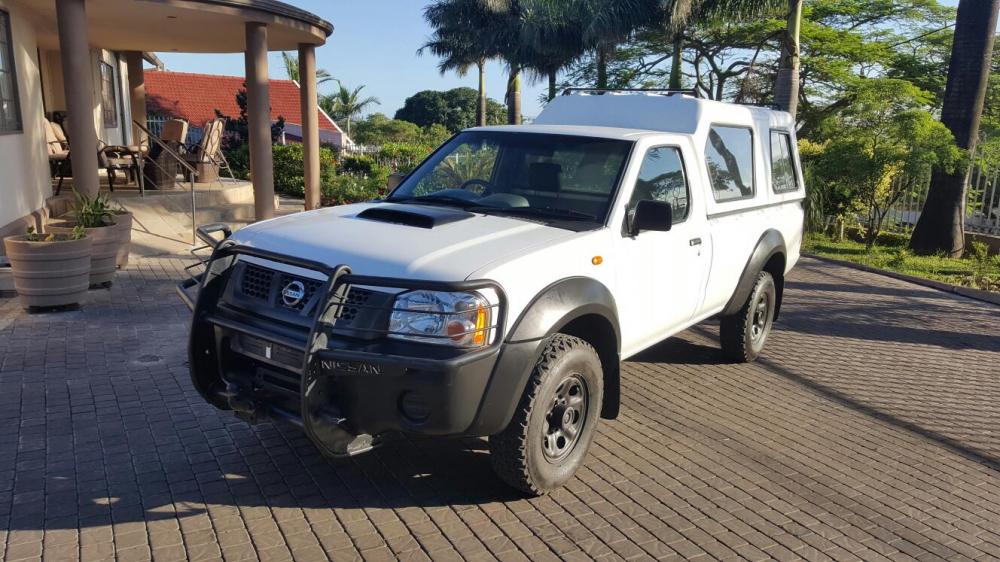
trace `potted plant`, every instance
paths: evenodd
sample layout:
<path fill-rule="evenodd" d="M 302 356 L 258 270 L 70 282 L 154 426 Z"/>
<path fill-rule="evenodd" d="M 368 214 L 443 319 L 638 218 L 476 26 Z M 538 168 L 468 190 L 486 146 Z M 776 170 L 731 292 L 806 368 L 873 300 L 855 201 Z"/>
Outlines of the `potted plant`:
<path fill-rule="evenodd" d="M 80 304 L 90 285 L 90 276 L 92 241 L 81 226 L 73 229 L 67 234 L 39 234 L 30 226 L 27 234 L 7 237 L 3 240 L 6 254 L 11 263 L 15 289 L 26 308 L 46 308 Z"/>
<path fill-rule="evenodd" d="M 125 267 L 128 263 L 130 251 L 132 226 L 133 226 L 133 214 L 122 206 L 120 208 L 111 210 L 117 231 L 118 244 L 116 259 L 116 266 L 120 269 Z"/>
<path fill-rule="evenodd" d="M 46 226 L 46 232 L 57 234 L 69 234 L 77 226 L 83 227 L 88 238 L 92 239 L 90 286 L 110 286 L 115 272 L 122 235 L 116 225 L 115 218 L 107 194 L 99 194 L 93 197 L 81 194 L 74 190 L 75 200 L 74 207 L 67 215 L 69 219 L 51 223 Z"/>

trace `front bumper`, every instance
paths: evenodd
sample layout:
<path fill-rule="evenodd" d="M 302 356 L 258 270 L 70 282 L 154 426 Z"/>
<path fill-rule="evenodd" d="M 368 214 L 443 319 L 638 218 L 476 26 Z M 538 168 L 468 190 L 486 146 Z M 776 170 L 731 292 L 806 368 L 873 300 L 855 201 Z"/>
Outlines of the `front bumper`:
<path fill-rule="evenodd" d="M 321 272 L 328 277 L 321 290 L 334 302 L 344 297 L 344 287 L 355 285 L 437 290 L 468 290 L 487 286 L 497 293 L 501 300 L 493 345 L 472 351 L 380 338 L 355 339 L 339 337 L 330 329 L 336 322 L 330 309 L 317 309 L 309 331 L 269 321 L 257 315 L 225 306 L 221 301 L 234 260 L 223 269 L 210 267 L 200 279 L 197 298 L 187 295 L 194 282 L 187 282 L 178 288 L 194 309 L 189 350 L 192 380 L 205 399 L 219 408 L 231 410 L 251 422 L 264 418 L 281 419 L 300 425 L 323 452 L 336 456 L 368 450 L 382 433 L 397 431 L 429 435 L 487 435 L 502 430 L 503 417 L 485 398 L 497 372 L 512 368 L 522 370 L 531 344 L 501 344 L 505 295 L 498 285 L 487 282 L 441 283 L 355 276 L 344 266 L 332 267 L 224 242 L 215 249 L 212 263 L 235 255 L 245 255 Z M 501 355 L 515 360 L 500 361 Z M 510 351 L 523 346 L 522 352 Z"/>

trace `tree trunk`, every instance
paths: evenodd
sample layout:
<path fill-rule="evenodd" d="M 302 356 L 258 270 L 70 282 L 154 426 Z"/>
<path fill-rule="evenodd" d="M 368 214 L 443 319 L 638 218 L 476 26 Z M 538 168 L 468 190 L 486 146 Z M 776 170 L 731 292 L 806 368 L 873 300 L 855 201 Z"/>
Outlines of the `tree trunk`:
<path fill-rule="evenodd" d="M 958 8 L 951 56 L 940 121 L 951 130 L 959 147 L 974 153 L 977 142 L 979 125 L 984 103 L 1000 0 L 960 0 Z M 943 251 L 952 257 L 961 257 L 964 250 L 964 207 L 969 169 L 964 167 L 951 173 L 938 169 L 934 170 L 927 198 L 910 240 L 910 247 L 915 253 L 925 255 Z"/>
<path fill-rule="evenodd" d="M 508 124 L 521 125 L 521 97 L 520 74 L 519 68 L 515 67 L 511 67 L 507 85 L 507 94 Z"/>
<path fill-rule="evenodd" d="M 683 37 L 683 30 L 679 30 L 674 34 L 673 41 L 673 51 L 671 61 L 671 66 L 669 78 L 668 88 L 674 90 L 682 89 L 681 76 L 682 59 Z"/>
<path fill-rule="evenodd" d="M 548 74 L 548 100 L 551 101 L 556 97 L 556 84 L 557 74 L 555 70 L 550 70 Z"/>
<path fill-rule="evenodd" d="M 597 69 L 597 81 L 596 88 L 600 89 L 604 89 L 608 87 L 607 72 L 607 50 L 603 44 L 598 46 L 597 51 L 597 58 L 596 63 Z"/>
<path fill-rule="evenodd" d="M 478 95 L 479 95 L 477 110 L 477 126 L 487 126 L 487 100 L 485 78 L 485 60 L 480 60 L 476 62 L 478 71 L 479 83 Z"/>
<path fill-rule="evenodd" d="M 802 0 L 788 0 L 789 12 L 787 18 L 786 28 L 782 42 L 782 49 L 776 79 L 774 97 L 775 104 L 779 109 L 789 112 L 794 119 L 797 111 L 799 92 L 799 74 L 800 62 L 799 41 L 802 10 Z"/>

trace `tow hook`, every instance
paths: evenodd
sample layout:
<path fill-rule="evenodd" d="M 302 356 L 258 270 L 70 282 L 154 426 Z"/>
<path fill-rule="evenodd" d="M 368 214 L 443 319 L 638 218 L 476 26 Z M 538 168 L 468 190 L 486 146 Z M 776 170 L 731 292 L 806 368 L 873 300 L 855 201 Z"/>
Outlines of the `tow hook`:
<path fill-rule="evenodd" d="M 377 439 L 368 434 L 355 434 L 346 427 L 346 419 L 333 415 L 328 412 L 319 412 L 312 417 L 312 429 L 317 439 L 316 444 L 332 456 L 337 457 L 352 456 L 369 451 L 377 445 Z"/>
<path fill-rule="evenodd" d="M 247 393 L 244 393 L 239 386 L 233 383 L 227 383 L 225 391 L 221 393 L 226 399 L 231 409 L 237 417 L 252 425 L 256 424 L 259 418 L 258 414 L 259 406 L 258 402 Z"/>

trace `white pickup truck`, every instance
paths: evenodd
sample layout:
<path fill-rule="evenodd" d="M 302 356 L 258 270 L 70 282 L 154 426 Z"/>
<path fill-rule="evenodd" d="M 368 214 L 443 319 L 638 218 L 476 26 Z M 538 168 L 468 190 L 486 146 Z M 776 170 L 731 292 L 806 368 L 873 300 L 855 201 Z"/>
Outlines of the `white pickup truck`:
<path fill-rule="evenodd" d="M 614 419 L 619 411 L 620 361 L 706 318 L 720 316 L 722 352 L 733 361 L 751 361 L 759 354 L 780 309 L 785 276 L 798 259 L 802 232 L 804 191 L 792 118 L 784 112 L 699 99 L 676 92 L 620 92 L 572 91 L 552 101 L 532 125 L 473 128 L 455 135 L 398 183 L 384 199 L 297 214 L 253 224 L 217 242 L 205 274 L 179 288 L 194 311 L 190 340 L 192 382 L 208 401 L 251 422 L 272 418 L 298 424 L 322 452 L 334 456 L 364 453 L 392 433 L 488 436 L 494 467 L 502 480 L 530 494 L 543 494 L 567 482 L 584 460 L 599 418 Z M 219 227 L 206 227 L 200 232 L 207 240 Z"/>

